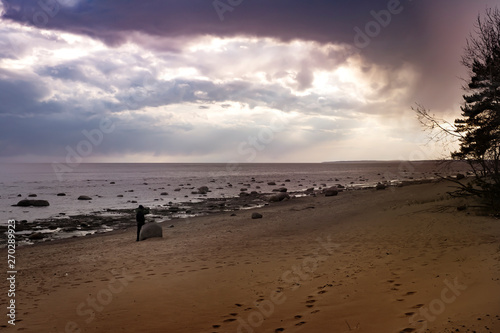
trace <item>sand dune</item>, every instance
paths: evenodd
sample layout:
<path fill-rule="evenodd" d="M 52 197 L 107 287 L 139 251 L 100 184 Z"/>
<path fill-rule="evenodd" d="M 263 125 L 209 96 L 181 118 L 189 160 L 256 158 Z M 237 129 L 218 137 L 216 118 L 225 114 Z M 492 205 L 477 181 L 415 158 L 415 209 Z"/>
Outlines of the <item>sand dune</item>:
<path fill-rule="evenodd" d="M 455 209 L 461 202 L 446 197 L 449 184 L 442 182 L 437 184 L 415 185 L 382 191 L 371 190 L 344 192 L 335 197 L 306 197 L 275 204 L 258 210 L 264 217 L 258 220 L 250 219 L 251 211 L 240 211 L 233 217 L 230 213 L 175 221 L 175 228 L 164 227 L 164 237 L 135 243 L 135 229 L 78 239 L 18 248 L 18 321 L 14 329 L 29 332 L 356 332 L 500 332 L 500 222 L 495 218 L 479 216 Z"/>

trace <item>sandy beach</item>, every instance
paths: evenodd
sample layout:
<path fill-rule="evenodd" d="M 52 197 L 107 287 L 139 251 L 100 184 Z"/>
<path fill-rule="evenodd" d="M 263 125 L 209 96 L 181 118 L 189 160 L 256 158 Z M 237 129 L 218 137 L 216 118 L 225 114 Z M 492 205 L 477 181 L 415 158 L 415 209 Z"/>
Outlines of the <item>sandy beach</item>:
<path fill-rule="evenodd" d="M 446 194 L 452 183 L 438 182 L 377 191 L 373 189 L 343 192 L 333 197 L 305 197 L 277 203 L 258 209 L 224 213 L 168 222 L 162 225 L 164 237 L 135 242 L 135 228 L 103 234 L 20 247 L 16 252 L 16 326 L 0 323 L 8 331 L 65 333 L 70 332 L 380 332 L 500 332 L 500 221 L 492 217 L 476 215 L 472 210 L 458 211 L 457 206 L 467 203 L 459 199 L 450 199 Z M 263 219 L 250 219 L 253 212 L 262 213 Z M 1 290 L 9 290 L 4 278 Z"/>

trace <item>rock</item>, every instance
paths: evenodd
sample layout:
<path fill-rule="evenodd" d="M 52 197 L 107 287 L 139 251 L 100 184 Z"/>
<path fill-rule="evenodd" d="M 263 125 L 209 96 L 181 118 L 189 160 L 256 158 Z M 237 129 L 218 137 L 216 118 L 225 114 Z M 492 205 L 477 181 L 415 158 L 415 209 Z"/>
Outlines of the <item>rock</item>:
<path fill-rule="evenodd" d="M 121 194 L 117 195 L 117 197 L 124 197 L 122 196 L 124 195 Z"/>
<path fill-rule="evenodd" d="M 28 235 L 28 239 L 33 240 L 40 240 L 46 237 L 45 236 L 45 235 L 39 232 L 36 232 L 32 233 L 29 237 Z"/>
<path fill-rule="evenodd" d="M 324 189 L 323 192 L 325 195 L 325 197 L 336 196 L 338 195 L 338 191 L 337 187 L 329 187 L 331 188 Z"/>
<path fill-rule="evenodd" d="M 175 191 L 181 191 L 181 188 L 177 188 L 175 189 L 173 190 Z"/>
<path fill-rule="evenodd" d="M 167 192 L 163 192 L 161 193 L 159 194 L 163 196 L 165 196 L 169 194 Z"/>
<path fill-rule="evenodd" d="M 269 202 L 278 202 L 282 201 L 286 199 L 290 199 L 290 197 L 287 193 L 283 192 L 281 192 L 277 194 L 272 196 L 269 198 Z"/>
<path fill-rule="evenodd" d="M 45 200 L 31 200 L 25 199 L 18 202 L 16 206 L 15 204 L 14 206 L 27 207 L 32 206 L 36 207 L 40 207 L 49 206 L 49 202 Z"/>
<path fill-rule="evenodd" d="M 461 205 L 457 207 L 458 212 L 459 211 L 462 211 L 467 210 L 467 206 L 465 205 Z"/>
<path fill-rule="evenodd" d="M 290 182 L 290 179 L 286 179 L 285 182 Z"/>
<path fill-rule="evenodd" d="M 115 182 L 113 181 L 108 184 L 115 184 Z"/>
<path fill-rule="evenodd" d="M 279 192 L 284 192 L 282 193 L 287 192 L 287 188 L 283 187 L 281 187 L 280 189 L 279 187 Z"/>
<path fill-rule="evenodd" d="M 259 219 L 263 217 L 263 215 L 259 213 L 252 213 L 251 218 L 254 219 Z"/>
<path fill-rule="evenodd" d="M 466 178 L 465 177 L 465 175 L 459 173 L 459 174 L 456 175 L 456 179 L 459 180 Z"/>
<path fill-rule="evenodd" d="M 246 188 L 241 188 L 240 191 L 243 192 L 249 190 Z"/>
<path fill-rule="evenodd" d="M 310 187 L 312 188 L 307 188 L 305 192 L 310 193 L 314 192 L 314 187 Z"/>
<path fill-rule="evenodd" d="M 88 196 L 82 195 L 78 197 L 78 200 L 92 200 L 92 198 Z"/>
<path fill-rule="evenodd" d="M 139 237 L 140 242 L 141 241 L 150 238 L 158 237 L 162 237 L 162 227 L 158 224 L 154 222 L 150 222 L 152 223 L 146 223 L 146 224 L 142 226 Z"/>
<path fill-rule="evenodd" d="M 239 195 L 239 197 L 247 197 L 251 195 L 247 192 L 240 192 Z"/>
<path fill-rule="evenodd" d="M 37 197 L 37 194 L 29 194 L 28 197 Z"/>
<path fill-rule="evenodd" d="M 379 183 L 376 185 L 376 190 L 385 190 L 387 187 L 385 184 Z"/>
<path fill-rule="evenodd" d="M 66 196 L 66 194 L 64 193 L 58 193 L 57 196 Z"/>
<path fill-rule="evenodd" d="M 277 184 L 274 182 L 268 182 L 267 185 L 270 185 L 273 186 Z"/>
<path fill-rule="evenodd" d="M 201 186 L 203 187 L 198 188 L 198 194 L 207 194 L 207 193 L 209 190 L 210 189 L 206 186 Z"/>

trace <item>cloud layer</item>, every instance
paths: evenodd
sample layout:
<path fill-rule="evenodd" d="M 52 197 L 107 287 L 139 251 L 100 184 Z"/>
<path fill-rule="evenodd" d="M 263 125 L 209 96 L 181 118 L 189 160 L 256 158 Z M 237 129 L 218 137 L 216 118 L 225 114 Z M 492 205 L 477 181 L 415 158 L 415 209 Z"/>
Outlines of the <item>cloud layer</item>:
<path fill-rule="evenodd" d="M 408 158 L 424 140 L 409 108 L 415 102 L 421 102 L 446 115 L 456 111 L 460 98 L 460 50 L 476 16 L 488 2 L 444 1 L 437 4 L 427 2 L 345 1 L 336 3 L 292 1 L 235 1 L 224 11 L 207 1 L 149 1 L 146 6 L 137 1 L 46 0 L 38 2 L 15 0 L 4 1 L 0 40 L 0 161 L 52 161 L 64 157 L 68 149 L 87 139 L 81 131 L 98 129 L 101 119 L 110 119 L 115 126 L 85 161 L 174 161 L 223 162 L 229 160 L 244 162 L 280 161 L 315 162 L 324 160 Z M 360 28 L 366 45 L 361 45 L 355 28 Z M 380 31 L 372 29 L 376 20 Z"/>

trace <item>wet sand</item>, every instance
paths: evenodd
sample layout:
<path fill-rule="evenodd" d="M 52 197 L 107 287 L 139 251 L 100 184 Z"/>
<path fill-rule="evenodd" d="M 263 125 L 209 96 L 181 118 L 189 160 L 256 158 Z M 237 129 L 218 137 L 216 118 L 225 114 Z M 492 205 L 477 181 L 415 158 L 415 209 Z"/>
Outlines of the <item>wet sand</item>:
<path fill-rule="evenodd" d="M 451 183 L 441 182 L 378 191 L 372 190 L 342 192 L 332 198 L 323 196 L 297 198 L 258 209 L 224 213 L 168 222 L 163 225 L 164 237 L 135 243 L 135 228 L 104 234 L 21 247 L 17 251 L 17 324 L 13 327 L 5 323 L 10 331 L 37 332 L 382 332 L 500 332 L 500 224 L 499 219 L 456 210 L 463 201 L 446 197 Z M 253 212 L 262 213 L 263 219 L 250 219 Z M 1 288 L 8 290 L 5 279 Z"/>

